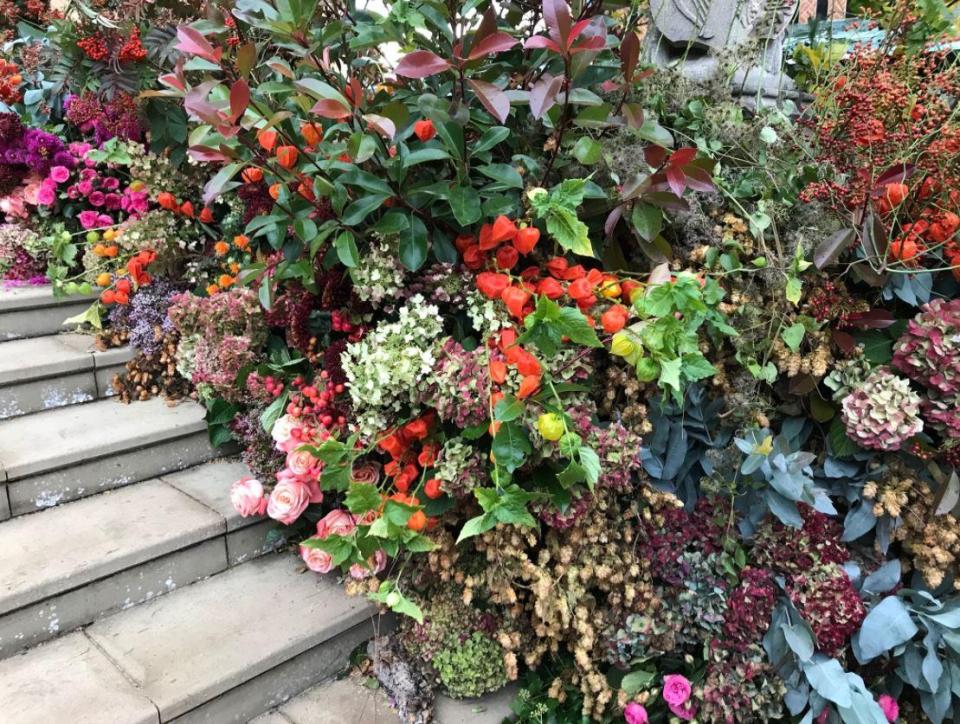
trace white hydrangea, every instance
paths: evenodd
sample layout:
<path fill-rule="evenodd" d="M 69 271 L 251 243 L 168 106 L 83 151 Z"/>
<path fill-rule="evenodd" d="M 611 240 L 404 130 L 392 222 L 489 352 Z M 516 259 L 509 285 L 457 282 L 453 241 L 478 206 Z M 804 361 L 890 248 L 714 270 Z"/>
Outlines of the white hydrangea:
<path fill-rule="evenodd" d="M 428 304 L 421 295 L 415 295 L 400 309 L 397 321 L 382 323 L 365 335 L 363 339 L 348 346 L 341 358 L 355 414 L 355 427 L 362 437 L 369 439 L 386 429 L 387 425 L 407 408 L 410 414 L 417 414 L 417 400 L 421 384 L 434 367 L 436 360 L 436 343 L 444 328 L 437 306 Z"/>

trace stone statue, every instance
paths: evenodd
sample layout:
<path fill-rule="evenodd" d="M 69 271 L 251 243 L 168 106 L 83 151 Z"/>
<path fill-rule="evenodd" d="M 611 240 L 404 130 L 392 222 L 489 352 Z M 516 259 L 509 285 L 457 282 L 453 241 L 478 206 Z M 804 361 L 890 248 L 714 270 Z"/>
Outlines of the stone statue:
<path fill-rule="evenodd" d="M 733 94 L 746 106 L 752 108 L 776 103 L 785 98 L 796 98 L 798 94 L 794 84 L 782 71 L 782 42 L 787 27 L 797 8 L 798 0 L 650 0 L 652 23 L 646 38 L 646 57 L 648 62 L 663 67 L 677 67 L 684 76 L 695 81 L 708 81 L 720 73 L 729 73 Z"/>

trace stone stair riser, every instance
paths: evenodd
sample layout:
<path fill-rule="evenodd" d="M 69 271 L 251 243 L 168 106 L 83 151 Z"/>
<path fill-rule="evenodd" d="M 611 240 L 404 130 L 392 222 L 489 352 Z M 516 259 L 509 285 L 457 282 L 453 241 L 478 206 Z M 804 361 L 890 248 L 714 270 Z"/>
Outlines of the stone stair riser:
<path fill-rule="evenodd" d="M 55 378 L 29 381 L 0 388 L 0 419 L 6 419 L 44 410 L 84 403 L 95 399 L 99 396 L 94 370 L 64 375 Z"/>
<path fill-rule="evenodd" d="M 42 336 L 59 333 L 69 329 L 63 325 L 64 320 L 81 313 L 90 306 L 90 300 L 76 301 L 71 300 L 67 303 L 47 307 L 0 312 L 0 341 L 19 339 Z"/>

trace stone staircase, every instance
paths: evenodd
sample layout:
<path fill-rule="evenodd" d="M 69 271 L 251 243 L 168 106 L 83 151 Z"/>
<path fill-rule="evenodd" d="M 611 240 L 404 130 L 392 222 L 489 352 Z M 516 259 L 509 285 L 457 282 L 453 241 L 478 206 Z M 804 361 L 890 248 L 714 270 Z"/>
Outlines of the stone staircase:
<path fill-rule="evenodd" d="M 90 300 L 54 300 L 46 288 L 0 290 L 0 720 L 7 724 L 140 724 L 168 722 L 245 723 L 345 669 L 350 651 L 377 632 L 375 607 L 361 599 L 345 597 L 334 579 L 303 572 L 293 555 L 271 555 L 270 522 L 241 519 L 226 499 L 230 483 L 245 472 L 241 464 L 219 459 L 208 443 L 202 408 L 191 401 L 170 407 L 162 399 L 126 405 L 107 399 L 110 378 L 127 358 L 127 351 L 93 352 L 87 337 L 60 333 L 62 320 L 84 309 Z"/>

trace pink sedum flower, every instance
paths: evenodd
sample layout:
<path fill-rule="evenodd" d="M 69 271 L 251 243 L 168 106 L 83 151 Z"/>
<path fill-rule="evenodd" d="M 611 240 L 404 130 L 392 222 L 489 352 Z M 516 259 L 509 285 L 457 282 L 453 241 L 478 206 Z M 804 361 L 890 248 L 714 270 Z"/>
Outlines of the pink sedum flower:
<path fill-rule="evenodd" d="M 689 699 L 691 695 L 692 689 L 690 682 L 685 676 L 677 674 L 673 674 L 664 676 L 663 697 L 666 703 L 670 706 L 680 706 L 686 703 Z"/>
<path fill-rule="evenodd" d="M 878 698 L 878 703 L 884 714 L 888 722 L 895 722 L 899 716 L 899 707 L 897 701 L 886 693 Z"/>
<path fill-rule="evenodd" d="M 624 712 L 624 718 L 627 724 L 648 724 L 649 721 L 647 712 L 644 706 L 635 702 L 631 702 L 627 706 Z"/>
<path fill-rule="evenodd" d="M 302 559 L 309 569 L 317 573 L 328 573 L 334 568 L 332 556 L 327 552 L 319 548 L 300 545 L 300 554 Z"/>
<path fill-rule="evenodd" d="M 348 536 L 356 529 L 356 521 L 353 515 L 347 511 L 342 509 L 336 509 L 331 511 L 318 522 L 316 530 L 317 537 L 323 539 L 331 535 Z"/>
<path fill-rule="evenodd" d="M 308 485 L 293 479 L 279 481 L 270 495 L 267 507 L 267 516 L 284 524 L 289 525 L 296 521 L 310 503 L 310 493 Z"/>
<path fill-rule="evenodd" d="M 230 495 L 231 502 L 239 514 L 243 517 L 248 517 L 265 514 L 268 502 L 264 494 L 264 490 L 260 481 L 246 475 L 234 483 L 231 488 Z"/>

